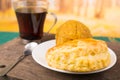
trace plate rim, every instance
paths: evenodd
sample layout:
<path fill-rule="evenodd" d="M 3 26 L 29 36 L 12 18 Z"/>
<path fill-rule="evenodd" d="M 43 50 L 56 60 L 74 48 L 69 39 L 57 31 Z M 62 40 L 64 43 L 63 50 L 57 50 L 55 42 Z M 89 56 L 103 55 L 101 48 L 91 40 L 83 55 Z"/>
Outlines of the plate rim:
<path fill-rule="evenodd" d="M 32 52 L 32 57 L 36 63 L 37 63 L 43 67 L 48 69 L 51 70 L 63 73 L 72 74 L 91 74 L 105 71 L 111 68 L 115 65 L 117 61 L 117 57 L 114 51 L 108 47 L 108 50 L 111 52 L 109 53 L 111 57 L 115 57 L 114 58 L 113 64 L 112 62 L 108 67 L 98 70 L 87 72 L 75 72 L 63 70 L 58 69 L 51 67 L 47 64 L 48 65 L 44 65 L 44 64 L 39 62 L 35 57 L 35 53 L 36 49 L 42 45 L 46 44 L 47 42 L 47 44 L 52 42 L 53 43 L 54 41 L 54 45 L 56 40 L 54 39 L 50 40 L 49 40 L 41 43 L 37 46 L 35 48 Z M 48 62 L 46 61 L 45 61 L 46 63 Z M 52 46 L 54 46 L 53 44 Z M 47 49 L 49 49 L 48 47 Z"/>

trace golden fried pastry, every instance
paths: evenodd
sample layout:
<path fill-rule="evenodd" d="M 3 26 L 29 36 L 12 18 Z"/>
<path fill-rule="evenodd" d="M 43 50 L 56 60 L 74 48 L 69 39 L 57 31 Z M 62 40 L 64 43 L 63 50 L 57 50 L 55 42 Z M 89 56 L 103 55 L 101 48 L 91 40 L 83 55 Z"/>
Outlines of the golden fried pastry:
<path fill-rule="evenodd" d="M 107 67 L 110 63 L 110 54 L 109 54 L 107 46 L 105 42 L 101 40 L 97 40 L 90 38 L 86 39 L 77 39 L 70 41 L 64 43 L 60 45 L 57 45 L 49 49 L 46 55 L 46 59 L 48 63 L 49 66 L 59 69 L 63 70 L 79 72 L 84 72 L 97 70 Z"/>
<path fill-rule="evenodd" d="M 56 45 L 57 45 L 61 44 L 70 40 L 76 39 L 87 38 L 91 38 L 92 36 L 89 29 L 83 24 L 78 21 L 72 20 L 70 20 L 66 22 L 59 27 L 56 31 Z"/>

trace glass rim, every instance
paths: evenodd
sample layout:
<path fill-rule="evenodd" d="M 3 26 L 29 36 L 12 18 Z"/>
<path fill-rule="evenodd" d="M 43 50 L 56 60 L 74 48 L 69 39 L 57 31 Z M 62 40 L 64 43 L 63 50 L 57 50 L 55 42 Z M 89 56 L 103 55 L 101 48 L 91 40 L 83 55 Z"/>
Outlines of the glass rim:
<path fill-rule="evenodd" d="M 12 5 L 14 9 L 20 8 L 23 7 L 42 7 L 46 9 L 48 9 L 48 7 L 49 3 L 45 1 L 38 0 L 35 2 L 32 1 L 28 2 L 24 0 L 25 1 L 20 1 L 16 0 L 12 2 Z"/>

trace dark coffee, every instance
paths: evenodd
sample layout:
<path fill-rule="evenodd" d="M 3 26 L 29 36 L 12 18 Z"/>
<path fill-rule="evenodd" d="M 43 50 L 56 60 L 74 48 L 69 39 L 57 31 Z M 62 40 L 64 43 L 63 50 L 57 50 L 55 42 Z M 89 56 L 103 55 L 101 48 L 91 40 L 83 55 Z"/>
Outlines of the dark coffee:
<path fill-rule="evenodd" d="M 38 8 L 31 7 L 27 8 L 20 8 L 15 10 L 19 26 L 20 37 L 24 39 L 31 40 L 36 40 L 41 39 L 41 38 L 43 35 L 43 30 L 44 22 L 46 17 L 46 13 L 47 13 L 46 9 Z"/>

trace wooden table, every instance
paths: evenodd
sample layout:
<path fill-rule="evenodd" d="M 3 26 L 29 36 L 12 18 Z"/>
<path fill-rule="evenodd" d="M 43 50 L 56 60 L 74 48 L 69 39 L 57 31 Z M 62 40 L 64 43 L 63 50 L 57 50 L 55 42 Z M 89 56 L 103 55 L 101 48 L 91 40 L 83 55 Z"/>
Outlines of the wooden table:
<path fill-rule="evenodd" d="M 2 77 L 0 77 L 0 80 L 22 80 L 20 79 L 25 80 L 120 80 L 120 74 L 119 76 L 120 72 L 120 43 L 116 42 L 107 42 L 108 46 L 114 51 L 115 51 L 115 52 L 117 56 L 117 63 L 110 69 L 106 71 L 94 74 L 84 75 L 76 74 L 78 75 L 72 74 L 68 74 L 56 72 L 45 68 L 36 63 L 31 56 L 26 57 L 23 61 L 18 64 L 13 70 L 8 73 L 8 76 L 12 76 L 14 78 L 7 77 L 10 79 L 5 79 Z M 19 56 L 23 54 L 24 46 L 24 45 L 20 43 L 20 39 L 18 38 L 15 39 L 5 44 L 0 46 L 0 64 L 3 64 L 8 65 L 16 60 Z M 43 41 L 48 39 L 49 38 L 47 37 L 43 39 Z M 53 37 L 51 38 L 50 36 L 49 40 L 50 39 L 55 38 Z M 0 68 L 0 72 L 2 69 L 3 68 Z"/>

